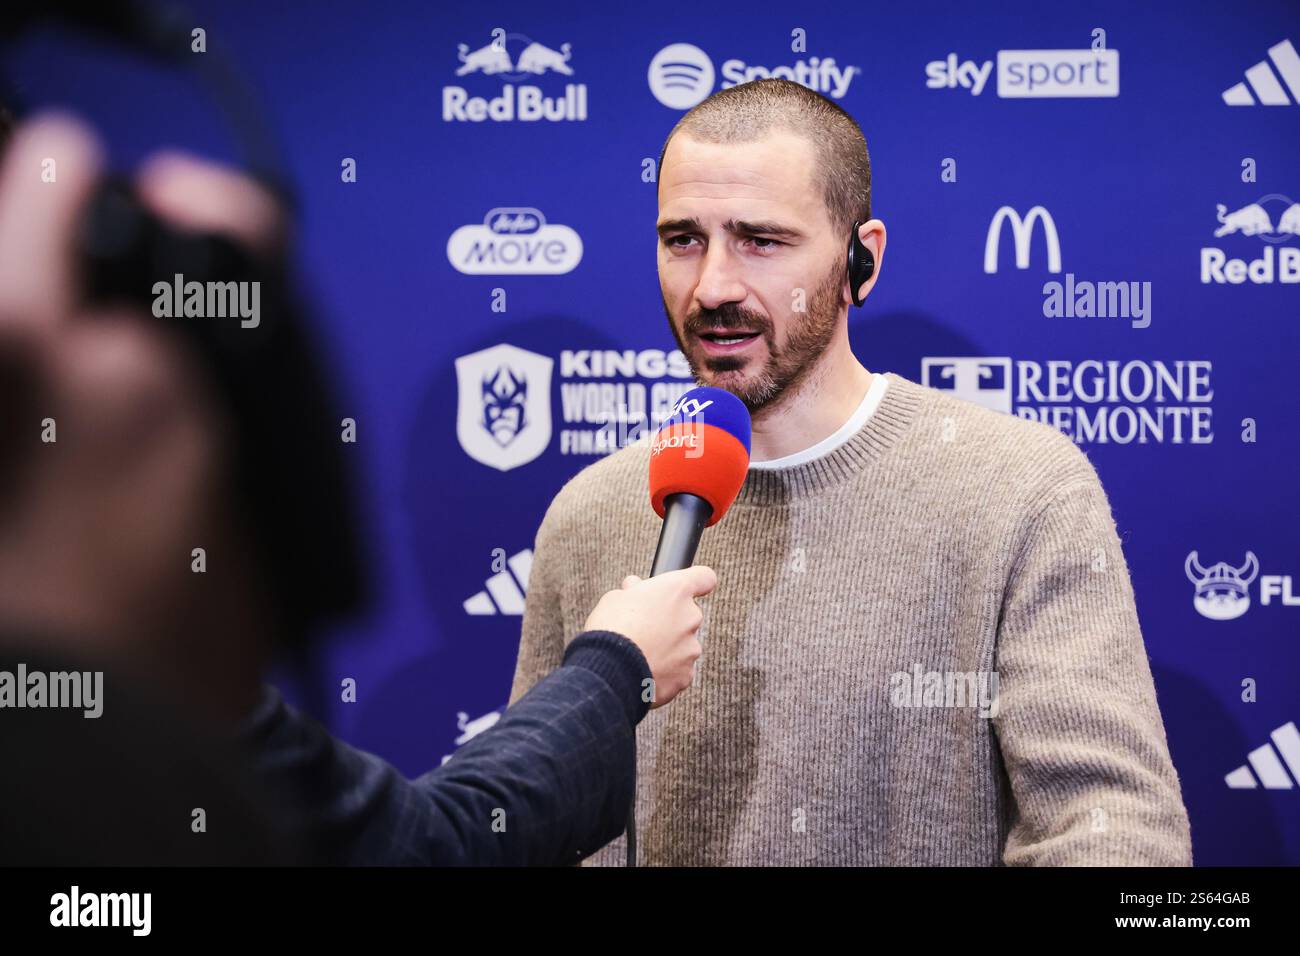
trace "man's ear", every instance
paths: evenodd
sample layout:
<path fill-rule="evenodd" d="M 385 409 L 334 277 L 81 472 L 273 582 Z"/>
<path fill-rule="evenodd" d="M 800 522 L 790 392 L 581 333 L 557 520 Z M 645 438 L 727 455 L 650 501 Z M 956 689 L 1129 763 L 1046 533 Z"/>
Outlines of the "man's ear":
<path fill-rule="evenodd" d="M 847 304 L 864 303 L 879 276 L 886 240 L 886 230 L 883 222 L 876 218 L 856 225 L 856 254 L 848 260 L 853 273 L 846 276 L 844 289 Z"/>

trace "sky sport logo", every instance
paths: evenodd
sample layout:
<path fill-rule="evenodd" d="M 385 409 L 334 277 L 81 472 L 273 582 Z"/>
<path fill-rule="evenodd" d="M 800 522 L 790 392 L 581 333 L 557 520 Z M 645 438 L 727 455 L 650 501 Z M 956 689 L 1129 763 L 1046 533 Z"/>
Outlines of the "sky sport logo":
<path fill-rule="evenodd" d="M 489 210 L 481 224 L 466 225 L 455 230 L 447 241 L 446 250 L 449 261 L 459 272 L 472 275 L 558 275 L 570 272 L 581 262 L 584 247 L 578 232 L 567 226 L 548 223 L 540 210 L 532 207 L 500 207 Z"/>
<path fill-rule="evenodd" d="M 1052 425 L 1079 444 L 1207 444 L 1213 442 L 1211 364 L 1208 360 L 1145 361 L 1091 360 L 1013 360 L 1009 357 L 975 356 L 971 357 L 923 357 L 921 369 L 921 383 L 989 409 Z"/>
<path fill-rule="evenodd" d="M 1119 93 L 1119 55 L 1116 49 L 1085 49 L 1081 50 L 1000 50 L 997 54 L 997 95 L 1002 98 L 1118 97 Z M 946 59 L 930 61 L 925 66 L 927 89 L 965 89 L 973 96 L 982 95 L 994 66 L 994 61 L 961 61 L 956 53 L 950 53 Z"/>
<path fill-rule="evenodd" d="M 691 43 L 675 43 L 661 49 L 651 60 L 647 74 L 649 88 L 659 102 L 670 109 L 688 110 L 704 100 L 713 92 L 716 76 L 713 62 L 703 50 Z M 750 65 L 742 59 L 732 58 L 723 62 L 720 71 L 722 78 L 721 88 L 725 89 L 757 79 L 772 77 L 788 79 L 837 100 L 846 95 L 853 78 L 862 72 L 858 66 L 839 67 L 834 57 L 814 57 L 799 59 L 792 64 L 773 67 Z"/>
<path fill-rule="evenodd" d="M 687 458 L 699 457 L 702 443 L 702 435 L 694 433 L 688 434 L 674 434 L 655 440 L 651 447 L 651 457 L 656 457 L 663 451 L 667 449 L 682 448 L 688 449 Z"/>
<path fill-rule="evenodd" d="M 698 415 L 705 409 L 715 403 L 711 399 L 702 403 L 695 399 L 684 399 L 676 405 L 672 409 L 668 417 L 671 418 L 679 414 L 692 418 Z"/>
<path fill-rule="evenodd" d="M 581 83 L 566 83 L 561 94 L 553 82 L 545 88 L 525 81 L 552 74 L 564 77 L 574 76 L 571 45 L 565 42 L 557 49 L 542 44 L 523 34 L 506 32 L 498 28 L 489 42 L 474 49 L 463 43 L 458 45 L 459 65 L 455 72 L 456 77 L 485 76 L 503 81 L 492 98 L 472 94 L 466 87 L 454 84 L 443 87 L 442 119 L 447 122 L 489 122 L 583 121 L 587 120 L 587 86 Z"/>
<path fill-rule="evenodd" d="M 1266 244 L 1260 251 L 1260 257 L 1248 261 L 1244 258 L 1229 258 L 1225 249 L 1215 246 L 1200 249 L 1200 280 L 1202 284 L 1242 284 L 1248 281 L 1254 284 L 1300 284 L 1300 247 L 1279 245 L 1293 240 L 1300 232 L 1300 204 L 1281 194 L 1273 193 L 1263 196 L 1255 202 L 1230 212 L 1225 204 L 1216 204 L 1217 227 L 1214 231 L 1214 238 L 1218 239 L 1233 235 L 1258 239 Z"/>

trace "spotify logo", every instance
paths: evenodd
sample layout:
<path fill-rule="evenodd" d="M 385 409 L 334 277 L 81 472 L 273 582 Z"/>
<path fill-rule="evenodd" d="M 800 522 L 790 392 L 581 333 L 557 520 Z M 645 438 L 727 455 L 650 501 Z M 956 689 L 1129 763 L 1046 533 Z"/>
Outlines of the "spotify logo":
<path fill-rule="evenodd" d="M 715 80 L 715 71 L 712 62 L 700 48 L 688 43 L 676 43 L 668 46 L 659 51 L 651 61 L 648 72 L 648 81 L 651 92 L 660 103 L 672 109 L 686 110 L 700 103 L 712 92 Z"/>

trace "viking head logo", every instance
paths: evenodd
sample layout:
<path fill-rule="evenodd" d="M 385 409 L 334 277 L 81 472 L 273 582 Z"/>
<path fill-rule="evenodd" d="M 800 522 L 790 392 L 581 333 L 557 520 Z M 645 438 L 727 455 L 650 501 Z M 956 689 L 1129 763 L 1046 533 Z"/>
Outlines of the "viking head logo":
<path fill-rule="evenodd" d="M 1257 576 L 1259 568 L 1257 559 L 1253 552 L 1246 552 L 1246 562 L 1238 569 L 1224 562 L 1217 563 L 1207 569 L 1198 562 L 1198 552 L 1194 551 L 1187 556 L 1185 570 L 1188 578 L 1195 586 L 1194 606 L 1201 615 L 1212 620 L 1231 620 L 1242 616 L 1250 607 L 1249 585 Z"/>
<path fill-rule="evenodd" d="M 527 379 L 519 376 L 506 366 L 501 366 L 492 376 L 484 375 L 482 388 L 484 417 L 482 423 L 501 447 L 506 447 L 528 423 L 526 416 L 527 392 Z"/>

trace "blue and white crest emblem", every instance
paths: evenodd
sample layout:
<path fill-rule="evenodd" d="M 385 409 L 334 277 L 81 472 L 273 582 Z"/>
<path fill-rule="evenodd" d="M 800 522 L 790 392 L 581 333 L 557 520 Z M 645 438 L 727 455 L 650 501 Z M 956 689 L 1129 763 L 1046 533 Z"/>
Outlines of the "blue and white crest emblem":
<path fill-rule="evenodd" d="M 551 358 L 506 344 L 500 344 L 455 360 L 458 383 L 457 437 L 464 451 L 473 459 L 502 471 L 507 471 L 533 461 L 547 448 L 551 435 L 550 385 L 553 362 Z"/>

